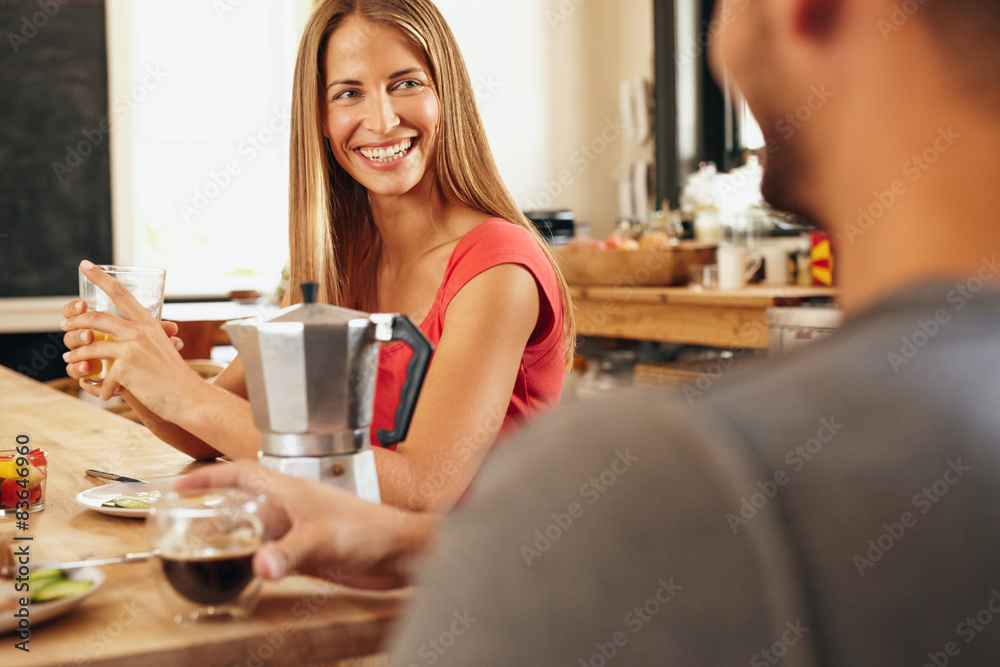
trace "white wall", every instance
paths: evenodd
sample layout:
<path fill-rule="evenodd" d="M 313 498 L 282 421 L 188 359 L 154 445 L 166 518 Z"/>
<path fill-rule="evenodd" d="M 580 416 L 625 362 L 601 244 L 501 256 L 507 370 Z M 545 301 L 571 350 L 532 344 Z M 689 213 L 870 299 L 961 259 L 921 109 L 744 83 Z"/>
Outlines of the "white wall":
<path fill-rule="evenodd" d="M 634 159 L 652 159 L 653 142 L 637 147 L 622 136 L 618 108 L 618 83 L 624 77 L 653 78 L 652 0 L 438 0 L 438 5 L 449 22 L 462 49 L 474 83 L 479 82 L 478 98 L 491 146 L 507 186 L 522 208 L 567 208 L 576 212 L 578 221 L 589 221 L 594 237 L 611 233 L 618 211 L 617 175 L 622 165 Z"/>
<path fill-rule="evenodd" d="M 519 203 L 534 195 L 538 186 L 551 170 L 551 152 L 549 148 L 550 120 L 555 110 L 548 69 L 547 27 L 544 14 L 545 0 L 437 0 L 437 4 L 456 37 L 469 70 L 479 107 L 494 156 L 505 183 Z"/>

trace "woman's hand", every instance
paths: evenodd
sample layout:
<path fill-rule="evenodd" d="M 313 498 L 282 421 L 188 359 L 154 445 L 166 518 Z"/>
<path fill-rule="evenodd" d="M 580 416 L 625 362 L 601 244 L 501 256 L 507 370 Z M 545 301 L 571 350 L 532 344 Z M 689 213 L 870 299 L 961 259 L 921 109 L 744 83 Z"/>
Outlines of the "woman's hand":
<path fill-rule="evenodd" d="M 262 546 L 253 557 L 254 573 L 266 579 L 277 579 L 295 572 L 323 578 L 356 588 L 386 589 L 405 585 L 411 576 L 415 559 L 422 553 L 436 532 L 438 518 L 430 514 L 413 514 L 391 507 L 368 502 L 347 491 L 312 480 L 285 476 L 253 463 L 242 462 L 231 464 L 220 464 L 201 469 L 177 482 L 176 490 L 204 488 L 235 487 L 267 495 L 265 519 L 270 536 L 277 539 Z"/>
<path fill-rule="evenodd" d="M 85 275 L 109 295 L 124 317 L 118 317 L 104 313 L 88 312 L 85 301 L 75 299 L 62 308 L 66 319 L 63 323 L 64 341 L 70 351 L 64 355 L 70 377 L 80 379 L 91 373 L 100 359 L 111 359 L 115 361 L 101 386 L 80 381 L 80 387 L 105 401 L 126 389 L 157 415 L 165 399 L 165 392 L 190 376 L 196 377 L 177 352 L 183 344 L 176 336 L 178 325 L 168 322 L 158 322 L 123 285 L 89 262 L 82 262 L 81 269 Z M 114 340 L 94 341 L 94 330 L 109 334 Z"/>
<path fill-rule="evenodd" d="M 93 330 L 89 329 L 75 329 L 67 331 L 62 341 L 71 351 L 94 342 Z M 88 359 L 77 363 L 67 365 L 67 373 L 71 378 L 79 379 L 84 377 L 92 372 L 91 363 Z M 67 303 L 62 310 L 63 317 L 68 319 L 87 312 L 87 303 L 83 300 L 74 300 Z M 182 350 L 184 345 L 183 340 L 176 336 L 179 328 L 175 322 L 163 321 L 159 323 L 178 351 Z M 100 396 L 100 389 L 97 385 L 85 384 L 84 389 L 96 396 Z M 123 391 L 120 386 L 115 394 L 119 394 Z"/>

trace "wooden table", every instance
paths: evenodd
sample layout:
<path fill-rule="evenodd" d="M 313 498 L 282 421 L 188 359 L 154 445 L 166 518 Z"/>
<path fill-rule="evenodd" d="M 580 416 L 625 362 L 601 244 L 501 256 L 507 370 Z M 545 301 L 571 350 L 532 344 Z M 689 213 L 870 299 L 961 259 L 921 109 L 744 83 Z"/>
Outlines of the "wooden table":
<path fill-rule="evenodd" d="M 686 287 L 623 287 L 572 287 L 577 330 L 580 335 L 655 341 L 729 348 L 766 349 L 768 345 L 767 308 L 801 305 L 804 299 L 835 297 L 835 289 L 819 287 L 748 287 L 741 290 L 697 290 Z"/>
<path fill-rule="evenodd" d="M 30 629 L 29 654 L 16 649 L 17 634 L 0 634 L 0 665 L 26 667 L 38 665 L 140 665 L 144 667 L 194 665 L 276 664 L 306 665 L 377 653 L 408 595 L 407 591 L 361 592 L 302 576 L 265 584 L 259 608 L 249 620 L 203 625 L 177 625 L 163 612 L 149 562 L 105 566 L 106 582 L 76 609 L 59 618 Z M 0 448 L 13 448 L 18 434 L 28 434 L 32 446 L 46 449 L 50 458 L 46 509 L 29 515 L 27 531 L 17 531 L 12 517 L 0 519 L 0 532 L 32 537 L 31 558 L 34 563 L 120 554 L 146 550 L 143 520 L 103 515 L 75 504 L 74 495 L 99 483 L 83 474 L 86 468 L 118 472 L 145 479 L 187 473 L 198 465 L 157 439 L 142 427 L 0 366 Z"/>

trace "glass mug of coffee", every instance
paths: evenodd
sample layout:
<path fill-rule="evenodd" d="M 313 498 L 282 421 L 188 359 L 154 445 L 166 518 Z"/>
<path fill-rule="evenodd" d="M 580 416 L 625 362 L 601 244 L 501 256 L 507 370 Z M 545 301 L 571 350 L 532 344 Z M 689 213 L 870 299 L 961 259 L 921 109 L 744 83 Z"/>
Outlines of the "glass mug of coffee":
<path fill-rule="evenodd" d="M 147 534 L 151 550 L 156 554 L 153 565 L 168 612 L 177 623 L 188 621 L 223 620 L 250 616 L 260 595 L 261 580 L 252 574 L 252 557 L 263 541 L 264 528 L 262 519 L 264 496 L 235 489 L 197 489 L 165 495 L 151 505 L 147 520 Z"/>

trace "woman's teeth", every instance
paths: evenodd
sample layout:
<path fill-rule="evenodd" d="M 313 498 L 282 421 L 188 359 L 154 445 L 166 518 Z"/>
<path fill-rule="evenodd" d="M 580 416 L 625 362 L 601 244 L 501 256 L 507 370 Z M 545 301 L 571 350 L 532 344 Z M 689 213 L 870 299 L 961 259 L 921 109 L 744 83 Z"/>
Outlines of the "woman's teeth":
<path fill-rule="evenodd" d="M 367 159 L 378 162 L 390 162 L 398 159 L 404 156 L 410 150 L 413 140 L 407 139 L 394 146 L 383 148 L 361 148 L 357 150 Z"/>

